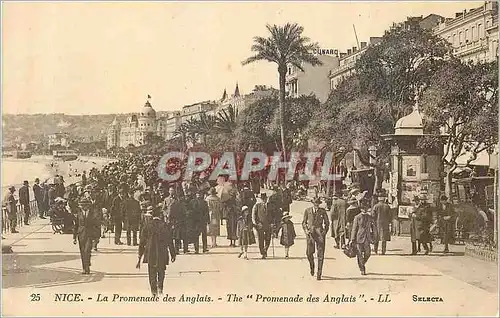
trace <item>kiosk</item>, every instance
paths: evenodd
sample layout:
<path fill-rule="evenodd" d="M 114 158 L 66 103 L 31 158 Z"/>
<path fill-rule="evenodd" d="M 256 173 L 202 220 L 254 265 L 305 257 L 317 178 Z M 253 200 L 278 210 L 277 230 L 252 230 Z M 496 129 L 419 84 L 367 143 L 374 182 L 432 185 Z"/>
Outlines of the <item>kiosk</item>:
<path fill-rule="evenodd" d="M 429 135 L 424 134 L 422 118 L 418 108 L 418 99 L 411 114 L 401 118 L 396 122 L 394 134 L 383 136 L 385 140 L 391 143 L 390 180 L 389 199 L 393 206 L 397 208 L 397 215 L 399 222 L 401 234 L 409 234 L 409 222 L 411 214 L 413 211 L 413 200 L 416 195 L 426 193 L 429 203 L 434 206 L 438 203 L 441 191 L 442 177 L 441 179 L 442 169 L 441 157 L 443 150 L 442 145 L 437 145 L 431 149 L 424 151 L 420 150 L 418 146 L 419 140 Z"/>

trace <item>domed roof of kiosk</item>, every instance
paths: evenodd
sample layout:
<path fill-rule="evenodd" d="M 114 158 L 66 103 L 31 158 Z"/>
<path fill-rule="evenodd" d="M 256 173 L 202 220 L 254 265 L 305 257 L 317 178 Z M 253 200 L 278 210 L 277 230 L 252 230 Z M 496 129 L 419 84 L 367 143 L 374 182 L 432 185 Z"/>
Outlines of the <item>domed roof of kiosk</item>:
<path fill-rule="evenodd" d="M 140 116 L 143 117 L 156 117 L 156 112 L 153 108 L 149 101 L 150 100 L 148 100 L 143 107 L 140 112 Z"/>
<path fill-rule="evenodd" d="M 421 115 L 418 109 L 418 105 L 415 105 L 413 112 L 408 115 L 401 118 L 396 122 L 395 127 L 395 135 L 423 135 L 423 120 Z"/>

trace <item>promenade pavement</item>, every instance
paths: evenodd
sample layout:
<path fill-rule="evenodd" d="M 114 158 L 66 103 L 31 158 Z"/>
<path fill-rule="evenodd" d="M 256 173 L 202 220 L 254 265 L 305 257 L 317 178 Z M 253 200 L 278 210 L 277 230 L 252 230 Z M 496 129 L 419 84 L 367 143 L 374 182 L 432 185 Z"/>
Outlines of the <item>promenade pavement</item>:
<path fill-rule="evenodd" d="M 328 237 L 322 282 L 310 276 L 305 251 L 305 238 L 301 225 L 303 211 L 310 204 L 305 202 L 293 202 L 291 209 L 298 236 L 290 251 L 290 258 L 285 260 L 283 247 L 279 245 L 279 239 L 274 239 L 274 256 L 270 247 L 268 260 L 261 260 L 257 245 L 249 246 L 249 260 L 237 258 L 240 248 L 227 248 L 227 240 L 220 236 L 218 243 L 224 246 L 212 249 L 206 254 L 180 254 L 176 262 L 168 266 L 164 292 L 176 301 L 151 303 L 145 302 L 112 302 L 114 293 L 123 296 L 150 296 L 146 265 L 136 270 L 137 247 L 115 246 L 110 238 L 101 239 L 98 252 L 93 252 L 90 276 L 81 275 L 81 263 L 77 246 L 73 245 L 71 235 L 53 234 L 47 220 L 38 220 L 28 227 L 23 227 L 18 235 L 6 234 L 3 244 L 11 244 L 15 253 L 2 255 L 3 281 L 2 304 L 3 314 L 7 316 L 31 315 L 58 316 L 68 315 L 115 316 L 253 316 L 257 315 L 328 316 L 332 315 L 351 316 L 360 315 L 379 316 L 496 315 L 498 311 L 497 265 L 463 256 L 463 246 L 452 246 L 450 255 L 442 255 L 442 247 L 436 243 L 432 255 L 409 256 L 411 245 L 408 237 L 394 237 L 388 245 L 388 255 L 372 255 L 367 265 L 368 276 L 361 276 L 354 259 L 349 259 L 339 250 L 333 248 L 333 239 Z M 262 302 L 257 296 L 302 296 L 302 302 Z M 76 302 L 55 301 L 56 293 L 81 293 L 84 300 Z M 438 297 L 439 302 L 415 302 L 413 296 Z M 242 296 L 241 301 L 227 301 L 228 293 Z M 179 301 L 182 295 L 196 298 L 197 302 Z M 97 301 L 107 295 L 109 301 Z M 325 298 L 334 301 L 325 303 Z M 314 303 L 312 297 L 318 297 Z"/>

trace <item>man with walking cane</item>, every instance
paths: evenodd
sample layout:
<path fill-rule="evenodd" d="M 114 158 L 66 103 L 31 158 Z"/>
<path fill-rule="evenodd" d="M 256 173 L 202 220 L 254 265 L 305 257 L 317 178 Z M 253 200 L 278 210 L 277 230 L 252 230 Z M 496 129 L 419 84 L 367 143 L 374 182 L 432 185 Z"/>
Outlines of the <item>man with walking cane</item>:
<path fill-rule="evenodd" d="M 317 268 L 317 280 L 321 280 L 324 258 L 326 234 L 329 229 L 329 221 L 327 213 L 325 209 L 318 207 L 321 203 L 321 199 L 315 197 L 312 202 L 313 206 L 305 210 L 302 226 L 307 237 L 306 255 L 309 261 L 311 277 L 315 275 L 314 253 L 317 248 L 318 267 Z"/>
<path fill-rule="evenodd" d="M 271 240 L 272 254 L 274 259 L 275 257 L 275 251 L 274 242 L 274 238 L 277 237 L 277 232 L 275 224 L 273 223 L 271 226 Z"/>

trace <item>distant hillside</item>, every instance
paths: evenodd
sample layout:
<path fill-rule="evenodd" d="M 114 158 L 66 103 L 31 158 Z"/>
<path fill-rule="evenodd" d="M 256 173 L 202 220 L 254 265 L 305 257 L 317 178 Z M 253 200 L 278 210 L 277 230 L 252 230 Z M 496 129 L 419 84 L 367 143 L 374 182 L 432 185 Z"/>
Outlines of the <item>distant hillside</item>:
<path fill-rule="evenodd" d="M 14 144 L 25 143 L 33 141 L 38 142 L 46 142 L 48 135 L 57 132 L 67 132 L 75 140 L 88 140 L 92 137 L 93 140 L 100 140 L 105 138 L 107 129 L 116 116 L 121 123 L 132 114 L 114 114 L 92 115 L 67 115 L 58 113 L 54 114 L 12 115 L 4 114 L 2 125 L 3 140 L 2 141 L 4 146 L 9 146 Z"/>

